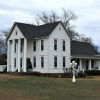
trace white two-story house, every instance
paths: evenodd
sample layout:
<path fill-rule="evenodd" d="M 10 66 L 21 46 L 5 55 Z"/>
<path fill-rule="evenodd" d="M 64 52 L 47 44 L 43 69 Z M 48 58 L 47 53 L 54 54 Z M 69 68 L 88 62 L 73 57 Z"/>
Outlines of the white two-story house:
<path fill-rule="evenodd" d="M 16 21 L 12 27 L 7 40 L 8 47 L 7 60 L 7 71 L 10 72 L 18 72 L 37 71 L 43 73 L 62 73 L 65 71 L 62 69 L 69 67 L 70 67 L 71 59 L 75 60 L 80 68 L 82 69 L 89 70 L 100 69 L 100 56 L 93 46 L 88 43 L 75 41 L 71 41 L 71 39 L 70 35 L 63 25 L 62 22 L 58 21 L 58 22 L 51 23 L 38 26 L 22 23 L 17 23 Z"/>
<path fill-rule="evenodd" d="M 38 26 L 27 24 L 19 23 L 15 22 L 12 28 L 8 37 L 8 50 L 7 67 L 7 71 L 13 72 L 17 71 L 19 72 L 24 71 L 22 72 L 33 71 L 37 71 L 43 73 L 63 73 L 63 68 L 71 66 L 70 65 L 70 44 L 70 36 L 65 28 L 61 22 L 57 22 L 43 25 Z"/>

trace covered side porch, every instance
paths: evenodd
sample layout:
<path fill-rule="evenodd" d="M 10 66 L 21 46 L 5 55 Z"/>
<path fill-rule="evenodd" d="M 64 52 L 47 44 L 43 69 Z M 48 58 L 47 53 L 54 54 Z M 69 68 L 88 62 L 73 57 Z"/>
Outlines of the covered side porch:
<path fill-rule="evenodd" d="M 88 70 L 100 70 L 100 56 L 73 56 L 71 59 L 72 62 L 74 60 L 77 64 L 78 67 L 81 71 L 81 69 Z"/>

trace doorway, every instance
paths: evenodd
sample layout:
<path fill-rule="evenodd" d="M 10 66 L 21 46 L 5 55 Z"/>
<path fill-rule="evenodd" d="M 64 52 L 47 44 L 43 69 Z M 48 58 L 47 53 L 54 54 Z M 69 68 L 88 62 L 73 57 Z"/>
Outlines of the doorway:
<path fill-rule="evenodd" d="M 32 64 L 30 58 L 27 58 L 27 71 L 31 71 L 32 69 Z"/>

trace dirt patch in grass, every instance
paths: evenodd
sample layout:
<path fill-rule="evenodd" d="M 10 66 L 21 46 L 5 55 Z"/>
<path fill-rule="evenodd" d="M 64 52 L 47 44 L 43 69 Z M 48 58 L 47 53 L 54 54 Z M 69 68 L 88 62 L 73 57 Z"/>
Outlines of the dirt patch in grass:
<path fill-rule="evenodd" d="M 31 96 L 21 95 L 23 94 L 18 91 L 13 91 L 15 92 L 11 91 L 13 92 L 2 91 L 2 93 L 0 90 L 0 100 L 44 100 L 42 98 L 44 97 L 38 96 Z"/>
<path fill-rule="evenodd" d="M 15 76 L 7 74 L 0 74 L 0 80 L 6 80 L 17 79 L 21 79 L 26 76 Z"/>
<path fill-rule="evenodd" d="M 93 79 L 96 80 L 100 81 L 100 76 L 93 76 Z"/>
<path fill-rule="evenodd" d="M 10 80 L 10 79 L 22 79 L 22 78 L 29 78 L 31 76 L 11 75 L 11 74 L 0 74 L 0 80 Z M 100 76 L 90 76 L 90 77 L 86 77 L 86 78 L 77 78 L 78 80 L 97 80 L 100 81 Z M 54 80 L 55 81 L 56 80 L 57 81 L 58 80 L 58 81 L 63 81 L 63 80 L 66 80 L 66 78 L 51 78 L 51 80 Z M 47 82 L 47 80 L 33 80 L 33 82 Z M 71 79 L 71 78 L 67 78 L 67 79 Z M 34 76 L 33 76 L 34 77 Z M 49 78 L 50 79 L 50 78 Z"/>
<path fill-rule="evenodd" d="M 36 82 L 41 83 L 45 83 L 49 81 L 45 80 L 32 80 L 33 83 L 38 83 Z"/>
<path fill-rule="evenodd" d="M 79 80 L 95 80 L 100 81 L 100 76 L 90 76 L 92 77 L 80 78 L 76 78 Z"/>
<path fill-rule="evenodd" d="M 37 96 L 29 97 L 23 96 L 19 96 L 15 95 L 17 96 L 13 95 L 10 95 L 0 94 L 0 99 L 3 100 L 43 100 L 41 97 Z"/>
<path fill-rule="evenodd" d="M 44 77 L 28 76 L 24 76 L 18 75 L 18 76 L 6 74 L 0 74 L 0 100 L 67 100 L 65 99 L 72 100 L 100 100 L 100 81 L 100 76 L 91 77 L 85 78 L 79 78 L 75 79 L 78 81 L 75 84 L 73 83 L 71 78 L 50 78 Z"/>

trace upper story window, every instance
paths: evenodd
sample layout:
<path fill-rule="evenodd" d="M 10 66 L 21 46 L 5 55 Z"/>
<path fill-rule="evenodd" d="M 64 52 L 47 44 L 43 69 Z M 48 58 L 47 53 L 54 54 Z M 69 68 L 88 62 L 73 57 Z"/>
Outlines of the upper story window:
<path fill-rule="evenodd" d="M 44 65 L 44 57 L 41 57 L 41 66 L 43 69 Z"/>
<path fill-rule="evenodd" d="M 33 41 L 33 51 L 36 51 L 36 41 Z"/>
<path fill-rule="evenodd" d="M 65 41 L 63 39 L 62 44 L 62 50 L 65 51 Z"/>
<path fill-rule="evenodd" d="M 16 40 L 15 42 L 15 47 L 14 50 L 16 54 Z"/>
<path fill-rule="evenodd" d="M 63 63 L 63 67 L 67 66 L 66 65 L 66 58 L 64 56 L 62 60 L 64 61 L 62 61 Z"/>
<path fill-rule="evenodd" d="M 17 46 L 18 40 L 15 40 L 15 47 L 14 45 L 15 49 L 14 47 L 15 54 L 17 50 Z"/>
<path fill-rule="evenodd" d="M 44 40 L 41 40 L 41 51 L 45 50 L 44 49 Z"/>
<path fill-rule="evenodd" d="M 54 39 L 54 50 L 57 50 L 57 39 Z"/>
<path fill-rule="evenodd" d="M 21 39 L 21 45 L 20 52 L 22 52 L 24 48 L 24 39 Z"/>
<path fill-rule="evenodd" d="M 57 56 L 54 56 L 54 67 L 57 67 Z"/>

